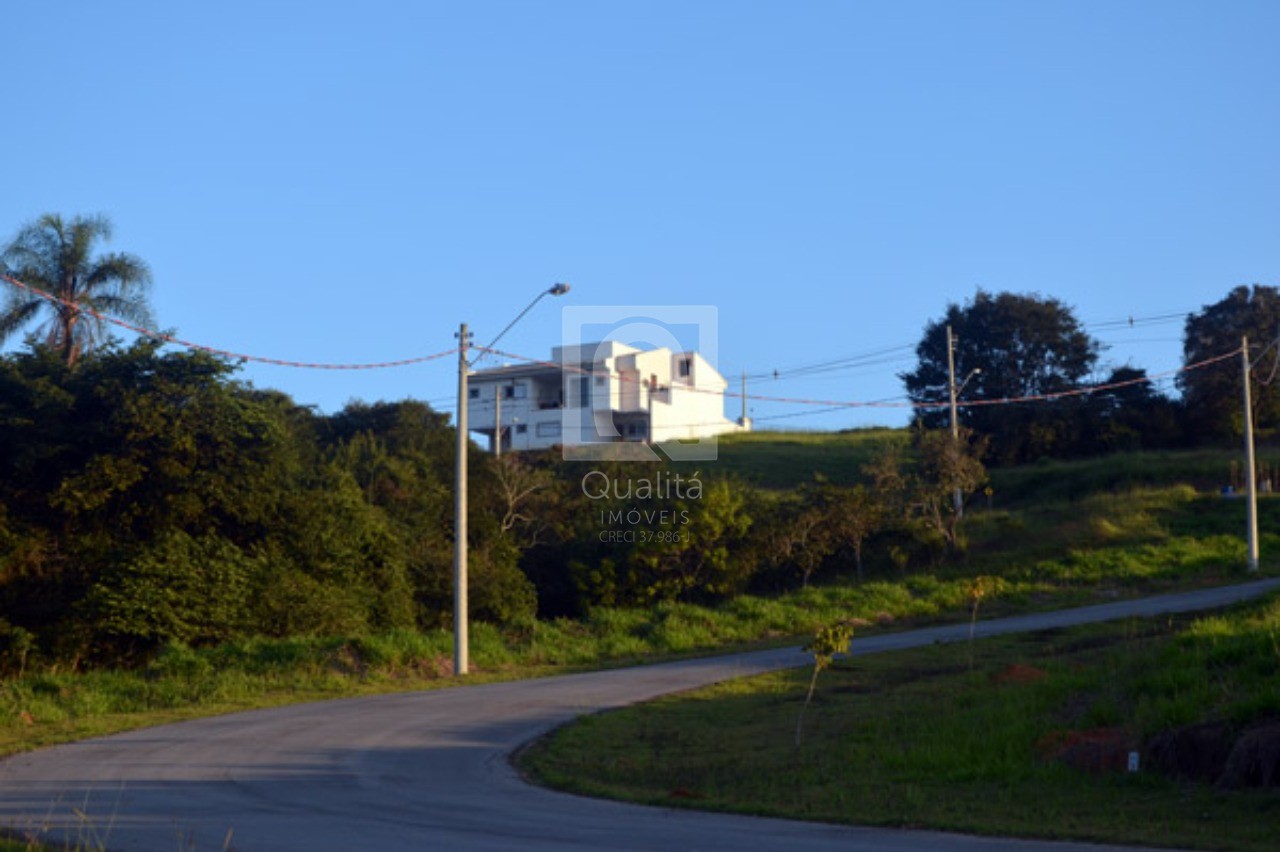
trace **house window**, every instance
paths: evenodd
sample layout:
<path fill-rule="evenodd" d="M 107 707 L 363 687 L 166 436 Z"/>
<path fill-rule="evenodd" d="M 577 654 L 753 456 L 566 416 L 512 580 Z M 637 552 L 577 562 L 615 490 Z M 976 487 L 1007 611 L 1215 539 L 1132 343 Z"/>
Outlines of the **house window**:
<path fill-rule="evenodd" d="M 579 377 L 579 407 L 585 408 L 590 406 L 592 397 L 591 390 L 590 377 Z"/>
<path fill-rule="evenodd" d="M 503 386 L 503 398 L 509 400 L 526 398 L 527 392 L 526 386 L 522 384 L 517 383 Z"/>
<path fill-rule="evenodd" d="M 598 388 L 606 385 L 607 379 L 604 377 L 595 377 L 595 384 Z"/>
<path fill-rule="evenodd" d="M 537 437 L 559 437 L 561 434 L 561 424 L 558 422 L 545 422 L 537 424 L 536 433 Z"/>
<path fill-rule="evenodd" d="M 527 434 L 527 424 L 517 424 L 515 428 L 516 434 Z"/>
<path fill-rule="evenodd" d="M 683 358 L 679 360 L 678 369 L 678 375 L 682 378 L 686 378 L 690 376 L 692 358 Z"/>
<path fill-rule="evenodd" d="M 468 389 L 468 399 L 479 399 L 480 389 L 475 387 L 473 387 Z"/>

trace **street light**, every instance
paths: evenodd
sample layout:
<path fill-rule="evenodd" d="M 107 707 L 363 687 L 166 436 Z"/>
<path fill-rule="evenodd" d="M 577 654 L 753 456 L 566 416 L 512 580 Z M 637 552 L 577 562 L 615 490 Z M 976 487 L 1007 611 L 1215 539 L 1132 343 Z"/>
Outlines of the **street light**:
<path fill-rule="evenodd" d="M 561 282 L 542 292 L 511 321 L 499 333 L 488 345 L 485 349 L 490 349 L 537 304 L 540 300 L 548 295 L 557 296 L 565 295 L 570 289 L 570 285 Z M 481 352 L 476 358 L 472 365 L 487 353 Z"/>
<path fill-rule="evenodd" d="M 951 326 L 947 325 L 946 330 L 947 343 L 950 414 L 950 425 L 953 447 L 958 454 L 959 448 L 959 443 L 957 405 L 957 398 L 969 381 L 981 373 L 981 368 L 973 368 L 958 387 L 955 380 L 954 341 Z M 963 516 L 963 497 L 958 486 L 953 492 L 953 502 L 954 510 L 957 516 Z"/>
<path fill-rule="evenodd" d="M 462 322 L 459 333 L 458 392 L 456 420 L 455 523 L 454 596 L 454 675 L 466 675 L 469 668 L 467 499 L 467 451 L 469 442 L 467 420 L 468 394 L 468 372 L 473 363 L 468 360 L 470 336 L 467 324 Z M 561 296 L 569 291 L 569 284 L 557 283 L 541 293 L 496 336 L 486 349 L 491 348 L 500 339 L 546 295 Z M 495 432 L 500 425 L 495 423 Z"/>
<path fill-rule="evenodd" d="M 959 452 L 959 431 L 957 411 L 957 399 L 972 378 L 982 373 L 981 368 L 974 368 L 957 387 L 954 383 L 954 377 L 950 388 L 950 405 L 951 409 L 950 416 L 951 421 L 950 425 L 953 444 L 957 453 Z M 953 493 L 953 504 L 957 516 L 963 516 L 963 496 L 958 486 Z"/>

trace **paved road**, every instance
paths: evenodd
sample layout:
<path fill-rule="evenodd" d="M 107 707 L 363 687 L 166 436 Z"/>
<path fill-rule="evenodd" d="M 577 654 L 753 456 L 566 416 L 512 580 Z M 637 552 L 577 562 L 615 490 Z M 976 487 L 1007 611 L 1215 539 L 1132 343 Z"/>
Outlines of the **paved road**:
<path fill-rule="evenodd" d="M 924 832 L 853 828 L 639 807 L 575 797 L 524 785 L 507 763 L 511 750 L 578 715 L 726 679 L 804 664 L 806 658 L 794 648 L 587 674 L 283 707 L 165 726 L 34 752 L 0 761 L 0 825 L 124 850 L 463 850 L 766 850 L 967 851 L 1100 850 L 1100 845 L 1008 841 Z M 1275 589 L 1280 580 L 1269 581 L 1061 612 L 979 622 L 979 636 L 1049 628 L 1094 621 L 1220 606 Z M 966 638 L 968 624 L 859 639 L 850 653 L 861 654 Z"/>

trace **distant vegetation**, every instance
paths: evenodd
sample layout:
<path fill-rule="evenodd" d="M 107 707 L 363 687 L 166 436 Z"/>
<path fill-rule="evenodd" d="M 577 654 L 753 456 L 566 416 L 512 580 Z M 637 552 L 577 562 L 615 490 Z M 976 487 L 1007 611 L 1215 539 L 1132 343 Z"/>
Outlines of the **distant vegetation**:
<path fill-rule="evenodd" d="M 254 637 L 356 636 L 392 630 L 430 630 L 450 625 L 452 591 L 452 431 L 445 416 L 417 402 L 354 404 L 328 417 L 234 380 L 235 367 L 203 354 L 162 352 L 154 342 L 110 346 L 72 366 L 44 346 L 0 358 L 0 665 L 4 670 L 146 662 L 170 642 L 199 647 Z M 1046 462 L 985 472 L 977 459 L 984 445 L 966 432 L 957 445 L 943 432 L 869 430 L 831 435 L 759 433 L 725 440 L 721 461 L 700 466 L 596 465 L 607 494 L 583 493 L 584 466 L 547 454 L 472 457 L 472 608 L 477 619 L 508 629 L 527 629 L 536 618 L 587 617 L 603 607 L 645 607 L 673 601 L 716 606 L 744 593 L 773 594 L 839 578 L 891 579 L 958 570 L 990 555 L 988 541 L 1004 542 L 1019 525 L 1036 529 L 1035 541 L 1070 549 L 1073 520 L 1046 506 L 1144 486 L 1187 482 L 1204 494 L 1240 481 L 1238 454 L 1217 450 L 1124 454 L 1076 463 Z M 667 541 L 607 536 L 628 529 L 670 534 Z M 950 500 L 959 487 L 970 509 L 962 523 Z M 1214 513 L 1239 512 L 1240 506 L 1212 497 Z M 656 522 L 626 520 L 632 511 L 660 514 Z M 1238 537 L 1243 521 L 1223 529 Z"/>
<path fill-rule="evenodd" d="M 8 284 L 0 334 L 7 339 L 43 317 L 23 349 L 0 356 L 0 676 L 147 666 L 176 653 L 200 653 L 241 643 L 376 637 L 448 630 L 452 616 L 454 434 L 448 416 L 417 401 L 354 403 L 331 415 L 238 381 L 236 365 L 203 353 L 164 350 L 158 341 L 113 342 L 99 313 L 150 322 L 148 266 L 130 254 L 97 252 L 112 231 L 106 218 L 46 216 L 23 228 L 0 255 L 6 273 L 50 292 L 53 302 Z M 1219 573 L 1238 563 L 1239 505 L 1202 496 L 1242 482 L 1235 451 L 1213 442 L 1234 434 L 1233 405 L 1201 405 L 1194 417 L 1138 378 L 1123 389 L 1027 405 L 968 408 L 955 441 L 930 408 L 913 428 L 828 434 L 754 433 L 724 438 L 717 462 L 662 465 L 564 462 L 556 452 L 471 456 L 470 609 L 477 622 L 517 639 L 603 619 L 656 618 L 681 606 L 717 613 L 805 589 L 918 583 L 987 571 L 1017 589 L 1029 554 L 1071 577 L 1083 572 L 1109 578 L 1159 560 Z M 1097 350 L 1063 304 L 1042 297 L 982 293 L 927 327 L 908 391 L 920 402 L 935 403 L 940 392 L 939 335 L 955 325 L 961 369 L 976 373 L 968 399 L 1070 390 L 1094 368 Z M 1241 288 L 1188 320 L 1188 358 L 1233 346 L 1280 302 L 1273 287 Z M 674 646 L 628 639 L 606 654 L 687 649 L 810 627 L 769 622 Z M 1237 393 L 1230 368 L 1220 365 L 1182 377 L 1188 398 L 1220 400 Z M 1140 543 L 1154 551 L 1115 557 L 1100 567 L 1083 542 Z M 1161 505 L 1138 517 L 1120 494 L 1177 484 L 1197 490 L 1133 500 Z M 1256 395 L 1264 437 L 1280 417 L 1274 388 Z"/>

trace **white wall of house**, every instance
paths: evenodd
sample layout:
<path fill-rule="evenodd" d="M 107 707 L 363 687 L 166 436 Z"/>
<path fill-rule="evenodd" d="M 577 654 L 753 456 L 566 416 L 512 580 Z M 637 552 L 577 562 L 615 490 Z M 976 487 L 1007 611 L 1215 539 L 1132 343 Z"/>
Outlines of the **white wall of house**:
<path fill-rule="evenodd" d="M 742 430 L 740 425 L 724 416 L 726 380 L 697 352 L 673 352 L 668 349 L 641 350 L 615 342 L 553 348 L 552 361 L 560 366 L 538 365 L 480 370 L 469 377 L 468 428 L 489 437 L 491 446 L 495 429 L 495 393 L 501 396 L 502 449 L 528 450 L 589 443 L 619 441 L 654 441 L 701 438 Z"/>

